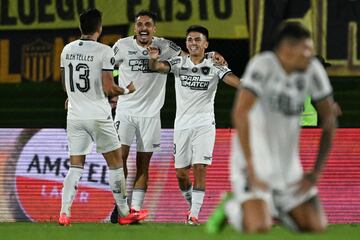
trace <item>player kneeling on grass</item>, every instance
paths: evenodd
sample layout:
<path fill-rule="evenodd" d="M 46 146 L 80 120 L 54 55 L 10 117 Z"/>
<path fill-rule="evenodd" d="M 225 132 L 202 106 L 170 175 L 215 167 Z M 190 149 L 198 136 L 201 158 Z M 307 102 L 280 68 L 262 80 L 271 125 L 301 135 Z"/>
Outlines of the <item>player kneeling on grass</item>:
<path fill-rule="evenodd" d="M 221 66 L 212 60 L 205 57 L 205 51 L 208 46 L 208 30 L 201 26 L 193 26 L 187 28 L 186 45 L 190 55 L 174 57 L 168 60 L 159 60 L 159 49 L 151 45 L 148 49 L 151 58 L 149 66 L 151 70 L 167 73 L 172 72 L 175 77 L 176 105 L 177 106 L 174 130 L 174 153 L 176 173 L 180 189 L 188 203 L 190 207 L 186 220 L 188 224 L 195 225 L 199 224 L 198 218 L 205 194 L 205 189 L 206 167 L 211 164 L 215 139 L 215 131 L 214 100 L 219 80 L 222 80 L 229 85 L 234 87 L 238 87 L 240 80 L 225 66 Z M 194 184 L 191 183 L 189 176 L 189 170 L 192 166 L 194 177 Z"/>
<path fill-rule="evenodd" d="M 299 23 L 288 22 L 281 25 L 275 36 L 273 51 L 261 53 L 253 58 L 248 65 L 233 110 L 233 121 L 236 132 L 233 141 L 231 167 L 232 196 L 228 195 L 220 206 L 210 218 L 207 224 L 207 230 L 212 233 L 219 232 L 227 219 L 237 230 L 252 233 L 265 232 L 270 230 L 272 225 L 272 217 L 278 218 L 283 225 L 295 231 L 301 231 L 320 232 L 326 229 L 327 221 L 319 199 L 316 184 L 320 176 L 332 144 L 332 140 L 337 126 L 336 113 L 333 106 L 332 89 L 325 71 L 320 62 L 313 57 L 313 43 L 310 37 L 310 32 Z M 310 172 L 304 173 L 299 158 L 299 137 L 300 127 L 299 120 L 305 98 L 308 94 L 312 97 L 320 117 L 322 132 L 317 158 L 313 168 Z"/>
<path fill-rule="evenodd" d="M 101 33 L 102 28 L 101 19 L 101 12 L 96 9 L 90 9 L 80 15 L 80 22 L 81 38 L 66 45 L 61 54 L 61 73 L 63 86 L 68 95 L 67 118 L 67 132 L 69 145 L 70 159 L 70 168 L 64 180 L 62 192 L 62 203 L 59 220 L 60 225 L 70 225 L 70 218 L 71 206 L 76 193 L 77 186 L 83 171 L 85 160 L 85 156 L 91 152 L 92 146 L 92 142 L 95 141 L 97 146 L 97 151 L 102 153 L 109 167 L 109 184 L 119 210 L 118 220 L 120 224 L 128 224 L 142 220 L 146 217 L 147 212 L 130 213 L 126 193 L 126 184 L 124 175 L 120 144 L 111 115 L 111 108 L 108 102 L 107 96 L 115 96 L 123 94 L 128 94 L 131 90 L 119 87 L 114 82 L 112 74 L 115 62 L 112 49 L 109 46 L 96 42 Z"/>

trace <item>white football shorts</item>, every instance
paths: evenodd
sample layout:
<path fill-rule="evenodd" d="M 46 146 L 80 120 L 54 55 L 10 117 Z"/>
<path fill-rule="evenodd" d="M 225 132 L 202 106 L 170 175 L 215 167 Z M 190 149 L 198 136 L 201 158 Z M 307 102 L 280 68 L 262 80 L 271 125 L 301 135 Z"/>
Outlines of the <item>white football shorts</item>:
<path fill-rule="evenodd" d="M 152 117 L 138 117 L 120 114 L 116 114 L 115 119 L 115 126 L 118 133 L 121 144 L 130 146 L 136 136 L 137 152 L 154 152 L 160 150 L 160 145 L 161 125 L 160 116 Z"/>
<path fill-rule="evenodd" d="M 113 151 L 121 146 L 112 119 L 106 120 L 79 120 L 67 119 L 67 133 L 69 145 L 69 149 L 70 155 L 85 155 L 91 153 L 92 149 L 92 143 L 95 142 L 96 144 L 96 149 L 98 153 L 105 153 Z"/>
<path fill-rule="evenodd" d="M 215 136 L 216 132 L 215 125 L 207 125 L 194 128 L 179 130 L 174 130 L 174 152 L 175 168 L 183 168 L 195 164 L 202 164 L 211 165 L 212 161 L 214 144 L 215 142 Z"/>
<path fill-rule="evenodd" d="M 275 168 L 271 167 L 271 159 L 264 160 L 264 159 L 255 158 L 256 154 L 253 154 L 253 162 L 254 166 L 257 171 L 257 177 L 269 185 L 269 190 L 265 191 L 258 189 L 250 189 L 248 185 L 245 161 L 239 151 L 239 142 L 233 138 L 233 142 L 231 156 L 231 183 L 233 192 L 236 200 L 240 203 L 253 199 L 261 199 L 266 202 L 271 210 L 273 216 L 276 216 L 279 210 L 283 212 L 288 212 L 313 197 L 317 195 L 317 189 L 315 186 L 305 193 L 301 194 L 296 194 L 298 186 L 296 184 L 301 178 L 302 174 L 298 174 L 299 171 L 294 172 L 292 182 L 282 182 L 283 187 L 279 190 L 278 187 L 274 187 L 271 176 L 281 176 L 285 174 L 278 170 L 282 168 Z"/>

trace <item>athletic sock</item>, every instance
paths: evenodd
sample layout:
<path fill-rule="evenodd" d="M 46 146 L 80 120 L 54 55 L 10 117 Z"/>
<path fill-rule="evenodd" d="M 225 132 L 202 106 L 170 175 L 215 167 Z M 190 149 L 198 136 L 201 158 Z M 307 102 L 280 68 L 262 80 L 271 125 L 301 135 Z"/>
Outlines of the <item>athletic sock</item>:
<path fill-rule="evenodd" d="M 123 168 L 119 168 L 117 169 L 109 169 L 109 181 L 110 189 L 112 190 L 113 196 L 117 205 L 119 211 L 119 215 L 122 216 L 127 216 L 129 213 L 129 208 L 127 202 L 126 182 L 124 174 Z"/>
<path fill-rule="evenodd" d="M 190 207 L 191 207 L 192 199 L 192 185 L 190 185 L 190 187 L 186 190 L 185 191 L 181 190 L 182 194 L 186 200 Z"/>
<path fill-rule="evenodd" d="M 194 217 L 198 218 L 199 213 L 202 206 L 205 193 L 206 192 L 202 190 L 198 190 L 192 189 L 192 202 L 190 211 L 190 215 Z"/>
<path fill-rule="evenodd" d="M 71 209 L 72 203 L 76 195 L 77 190 L 77 186 L 82 174 L 83 170 L 83 168 L 77 167 L 70 167 L 70 168 L 65 178 L 63 183 L 62 194 L 62 202 L 60 214 L 65 213 L 69 218 L 71 214 Z"/>
<path fill-rule="evenodd" d="M 243 228 L 243 216 L 242 209 L 240 203 L 233 198 L 233 199 L 230 200 L 226 202 L 225 207 L 225 212 L 227 216 L 228 220 L 228 221 L 237 231 L 241 232 Z"/>
<path fill-rule="evenodd" d="M 131 208 L 137 211 L 139 211 L 142 207 L 143 202 L 144 200 L 145 194 L 145 190 L 143 189 L 133 189 L 132 195 Z"/>

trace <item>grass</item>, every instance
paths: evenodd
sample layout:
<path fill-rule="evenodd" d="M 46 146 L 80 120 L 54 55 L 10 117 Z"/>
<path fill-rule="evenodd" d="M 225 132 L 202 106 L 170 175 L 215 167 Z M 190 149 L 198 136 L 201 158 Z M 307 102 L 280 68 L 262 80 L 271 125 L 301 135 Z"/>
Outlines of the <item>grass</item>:
<path fill-rule="evenodd" d="M 15 223 L 0 223 L 0 235 L 2 240 L 15 239 L 19 240 L 30 239 L 38 240 L 45 239 L 55 240 L 59 239 L 63 240 L 68 239 L 84 239 L 88 240 L 95 239 L 109 239 L 150 240 L 154 239 L 173 240 L 179 239 L 184 240 L 199 240 L 204 239 L 208 240 L 217 239 L 227 239 L 225 240 L 238 239 L 292 239 L 359 239 L 360 233 L 360 224 L 334 225 L 330 225 L 328 229 L 325 233 L 315 234 L 304 233 L 300 234 L 290 232 L 280 226 L 275 225 L 270 233 L 259 235 L 241 235 L 228 226 L 225 229 L 221 234 L 213 235 L 207 234 L 203 225 L 197 227 L 184 225 L 179 223 L 145 223 L 138 225 L 123 226 L 103 223 L 73 223 L 71 227 L 62 227 L 54 223 L 30 223 L 19 222 Z"/>

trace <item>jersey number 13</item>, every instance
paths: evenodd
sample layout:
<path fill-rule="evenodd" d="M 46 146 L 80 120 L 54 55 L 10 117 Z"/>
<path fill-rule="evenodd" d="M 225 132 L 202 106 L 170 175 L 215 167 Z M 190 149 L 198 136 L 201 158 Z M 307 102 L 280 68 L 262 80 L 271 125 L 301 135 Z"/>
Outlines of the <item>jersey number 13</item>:
<path fill-rule="evenodd" d="M 77 89 L 82 92 L 87 92 L 90 88 L 89 72 L 89 68 L 87 64 L 81 63 L 80 63 L 75 66 L 75 71 L 79 72 L 79 80 L 82 80 L 83 82 L 74 84 L 74 76 L 73 78 L 74 72 L 74 67 L 71 62 L 68 66 L 69 68 L 69 74 L 70 88 L 71 92 L 75 92 L 75 85 Z"/>

